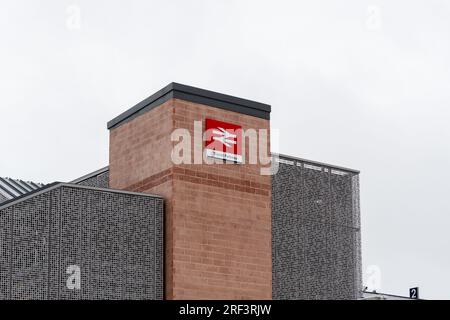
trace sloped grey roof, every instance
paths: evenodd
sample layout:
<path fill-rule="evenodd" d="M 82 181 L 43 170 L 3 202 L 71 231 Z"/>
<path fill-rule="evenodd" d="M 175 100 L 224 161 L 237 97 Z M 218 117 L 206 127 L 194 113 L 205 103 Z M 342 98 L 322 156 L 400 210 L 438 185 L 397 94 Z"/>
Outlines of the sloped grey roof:
<path fill-rule="evenodd" d="M 43 187 L 44 185 L 40 183 L 36 183 L 28 181 L 28 182 L 21 180 L 0 177 L 0 203 L 14 199 L 34 191 Z"/>

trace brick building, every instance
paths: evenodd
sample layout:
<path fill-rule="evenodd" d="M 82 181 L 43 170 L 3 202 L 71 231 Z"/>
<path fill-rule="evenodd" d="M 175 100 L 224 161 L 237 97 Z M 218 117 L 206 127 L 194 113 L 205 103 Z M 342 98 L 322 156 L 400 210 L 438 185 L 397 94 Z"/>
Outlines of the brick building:
<path fill-rule="evenodd" d="M 355 299 L 361 296 L 360 229 L 359 220 L 359 171 L 352 170 L 292 157 L 270 153 L 270 105 L 183 85 L 172 83 L 109 122 L 110 143 L 109 166 L 68 183 L 59 183 L 27 189 L 19 180 L 0 179 L 0 298 L 11 299 L 302 299 Z M 184 161 L 174 159 L 175 151 L 187 136 L 191 148 L 181 151 Z M 174 133 L 183 132 L 183 139 L 174 139 Z M 258 158 L 252 161 L 256 149 Z"/>

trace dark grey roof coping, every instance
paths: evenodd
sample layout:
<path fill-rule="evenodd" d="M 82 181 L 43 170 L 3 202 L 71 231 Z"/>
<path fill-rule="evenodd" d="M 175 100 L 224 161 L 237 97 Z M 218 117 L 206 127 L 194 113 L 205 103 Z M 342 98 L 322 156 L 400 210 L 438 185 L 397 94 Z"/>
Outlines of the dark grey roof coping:
<path fill-rule="evenodd" d="M 270 153 L 274 156 L 278 156 L 280 158 L 296 161 L 309 164 L 320 166 L 332 169 L 348 172 L 356 174 L 360 174 L 360 171 L 358 170 L 329 164 L 311 160 L 295 157 L 287 155 L 274 153 Z"/>
<path fill-rule="evenodd" d="M 131 120 L 140 115 L 147 112 L 171 99 L 179 99 L 191 102 L 208 105 L 213 107 L 236 112 L 264 119 L 270 119 L 271 106 L 270 105 L 257 102 L 220 93 L 173 82 L 118 116 L 107 123 L 107 128 L 112 129 Z"/>

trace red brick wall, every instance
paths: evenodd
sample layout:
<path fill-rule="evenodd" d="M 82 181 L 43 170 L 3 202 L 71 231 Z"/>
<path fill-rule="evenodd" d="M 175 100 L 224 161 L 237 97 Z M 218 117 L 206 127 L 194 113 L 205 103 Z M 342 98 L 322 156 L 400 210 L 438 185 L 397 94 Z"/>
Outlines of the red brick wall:
<path fill-rule="evenodd" d="M 193 138 L 194 121 L 203 121 L 206 117 L 242 125 L 243 129 L 269 129 L 269 121 L 262 119 L 194 103 L 174 99 L 110 131 L 110 186 L 114 188 L 161 194 L 166 198 L 165 221 L 166 252 L 165 283 L 166 299 L 270 299 L 272 295 L 271 222 L 271 177 L 260 175 L 260 165 L 238 164 L 220 164 L 174 165 L 170 158 L 174 143 L 170 141 L 170 135 L 175 128 L 188 128 Z"/>

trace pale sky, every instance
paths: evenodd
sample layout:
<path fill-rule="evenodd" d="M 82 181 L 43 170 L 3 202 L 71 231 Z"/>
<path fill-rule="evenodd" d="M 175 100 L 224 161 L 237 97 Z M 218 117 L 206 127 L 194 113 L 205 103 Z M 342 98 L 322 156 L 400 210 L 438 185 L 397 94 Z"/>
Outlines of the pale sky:
<path fill-rule="evenodd" d="M 0 175 L 39 182 L 69 181 L 108 164 L 108 121 L 172 81 L 272 104 L 272 128 L 280 130 L 280 152 L 295 156 L 361 170 L 361 200 L 363 267 L 365 281 L 373 284 L 379 269 L 379 291 L 407 296 L 409 287 L 419 286 L 422 298 L 450 299 L 450 204 L 449 200 L 450 184 L 450 2 L 433 0 L 268 1 L 256 0 L 125 1 L 101 0 L 49 1 L 0 0 Z"/>

